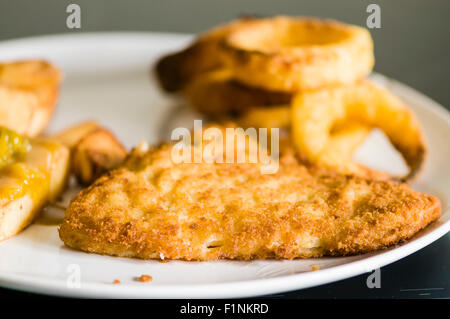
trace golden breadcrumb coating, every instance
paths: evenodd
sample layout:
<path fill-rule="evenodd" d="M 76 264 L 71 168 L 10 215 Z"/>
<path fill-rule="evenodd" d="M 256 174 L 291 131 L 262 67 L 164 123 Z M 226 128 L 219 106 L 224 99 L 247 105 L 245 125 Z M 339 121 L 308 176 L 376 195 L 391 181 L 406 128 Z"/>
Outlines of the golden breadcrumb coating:
<path fill-rule="evenodd" d="M 74 198 L 66 212 L 66 216 L 59 230 L 60 237 L 67 246 L 88 252 L 146 259 L 171 259 L 194 260 L 283 258 L 290 259 L 362 253 L 387 247 L 409 238 L 440 216 L 440 201 L 435 197 L 412 190 L 408 185 L 389 181 L 372 181 L 357 177 L 342 175 L 329 171 L 308 168 L 300 164 L 291 151 L 285 151 L 280 160 L 278 173 L 272 174 L 260 174 L 260 164 L 185 163 L 175 164 L 171 158 L 172 145 L 163 145 L 157 148 L 144 151 L 138 148 L 133 151 L 123 166 L 104 175 Z"/>

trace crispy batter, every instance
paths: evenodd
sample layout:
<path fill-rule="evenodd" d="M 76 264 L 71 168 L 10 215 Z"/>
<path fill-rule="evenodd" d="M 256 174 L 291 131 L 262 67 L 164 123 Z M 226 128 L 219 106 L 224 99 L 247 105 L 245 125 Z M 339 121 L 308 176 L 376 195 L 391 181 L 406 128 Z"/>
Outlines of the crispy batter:
<path fill-rule="evenodd" d="M 156 63 L 154 70 L 159 83 L 164 90 L 168 92 L 173 92 L 178 91 L 184 88 L 186 84 L 200 74 L 214 70 L 223 66 L 224 62 L 222 58 L 222 54 L 221 44 L 229 32 L 246 24 L 255 18 L 246 17 L 214 28 L 205 33 L 200 35 L 193 43 L 183 50 L 163 57 Z"/>
<path fill-rule="evenodd" d="M 59 230 L 60 237 L 67 246 L 89 252 L 119 256 L 149 259 L 174 259 L 193 260 L 285 258 L 289 259 L 361 253 L 383 248 L 409 238 L 440 216 L 440 201 L 435 197 L 412 190 L 408 185 L 389 181 L 372 181 L 318 169 L 310 170 L 298 163 L 292 151 L 287 151 L 280 157 L 280 168 L 276 174 L 260 174 L 260 164 L 205 164 L 175 164 L 171 158 L 172 145 L 163 145 L 147 151 L 138 148 L 133 151 L 123 166 L 104 175 L 74 198 L 66 212 L 66 216 Z"/>
<path fill-rule="evenodd" d="M 208 72 L 192 81 L 185 89 L 186 96 L 193 108 L 215 120 L 223 123 L 232 120 L 236 122 L 243 127 L 289 129 L 291 125 L 292 113 L 290 104 L 294 94 L 249 87 L 234 81 L 231 72 L 225 68 L 219 70 Z M 351 156 L 356 148 L 361 144 L 370 132 L 371 127 L 351 120 L 337 123 L 330 134 L 330 140 L 327 146 L 329 155 L 338 158 Z M 301 113 L 293 119 L 301 120 Z"/>
<path fill-rule="evenodd" d="M 208 72 L 191 81 L 186 87 L 184 91 L 186 97 L 192 107 L 196 110 L 211 117 L 216 118 L 223 116 L 231 116 L 240 115 L 255 109 L 267 109 L 274 106 L 285 105 L 289 105 L 294 94 L 282 92 L 272 91 L 247 86 L 235 81 L 232 76 L 231 72 L 227 69 L 219 69 L 219 70 Z"/>
<path fill-rule="evenodd" d="M 282 105 L 280 106 L 273 106 L 269 108 L 253 108 L 249 110 L 240 116 L 236 118 L 236 122 L 240 125 L 244 127 L 267 128 L 290 128 L 291 124 L 291 109 L 289 105 Z"/>
<path fill-rule="evenodd" d="M 400 178 L 405 181 L 413 179 L 423 166 L 426 154 L 426 145 L 423 131 L 414 113 L 397 97 L 385 89 L 376 85 L 365 78 L 354 84 L 330 89 L 304 92 L 297 94 L 293 101 L 293 110 L 292 115 L 293 119 L 292 132 L 294 142 L 299 152 L 308 162 L 318 164 L 342 173 L 353 174 L 365 177 L 385 179 L 393 177 L 386 173 L 369 169 L 356 163 L 349 157 L 345 158 L 341 152 L 337 152 L 329 147 L 331 133 L 337 123 L 351 120 L 368 126 L 380 128 L 387 136 L 394 146 L 402 155 L 410 169 L 409 173 L 405 176 Z M 347 152 L 348 156 L 352 152 Z"/>
<path fill-rule="evenodd" d="M 292 92 L 308 89 L 315 89 L 332 85 L 347 84 L 367 75 L 371 72 L 374 62 L 372 39 L 369 32 L 363 28 L 334 21 L 309 18 L 280 16 L 263 19 L 254 20 L 230 31 L 226 37 L 222 46 L 222 55 L 227 67 L 231 68 L 237 80 L 248 85 L 273 90 Z"/>

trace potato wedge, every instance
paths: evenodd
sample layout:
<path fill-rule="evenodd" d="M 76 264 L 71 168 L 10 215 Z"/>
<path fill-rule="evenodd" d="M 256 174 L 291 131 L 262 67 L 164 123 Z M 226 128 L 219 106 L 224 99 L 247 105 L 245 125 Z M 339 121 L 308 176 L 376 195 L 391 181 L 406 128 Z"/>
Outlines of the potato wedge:
<path fill-rule="evenodd" d="M 66 182 L 69 170 L 69 161 L 70 157 L 69 149 L 63 145 L 50 139 L 39 139 L 31 141 L 31 150 L 26 154 L 24 158 L 5 167 L 0 172 L 0 242 L 15 235 L 31 223 L 44 205 L 50 202 L 55 201 L 62 191 Z"/>
<path fill-rule="evenodd" d="M 84 122 L 75 125 L 55 135 L 53 138 L 71 149 L 73 149 L 79 141 L 93 131 L 98 130 L 100 126 L 97 122 L 93 121 L 87 121 L 89 122 Z"/>
<path fill-rule="evenodd" d="M 33 137 L 42 132 L 45 128 L 53 112 L 55 104 L 57 100 L 59 87 L 61 80 L 61 75 L 58 69 L 47 62 L 36 60 L 30 61 L 23 61 L 8 63 L 0 63 L 0 125 L 7 127 L 19 133 L 19 134 Z"/>
<path fill-rule="evenodd" d="M 101 175 L 107 171 L 116 167 L 121 164 L 127 155 L 127 151 L 111 132 L 105 129 L 101 128 L 88 134 L 74 147 L 72 154 L 72 170 L 80 184 L 87 185 L 91 183 Z"/>
<path fill-rule="evenodd" d="M 127 151 L 120 142 L 111 132 L 104 128 L 94 121 L 88 121 L 73 126 L 54 136 L 55 139 L 67 147 L 71 150 L 71 171 L 76 177 L 79 183 L 83 185 L 88 185 L 105 172 L 121 164 L 127 155 Z"/>

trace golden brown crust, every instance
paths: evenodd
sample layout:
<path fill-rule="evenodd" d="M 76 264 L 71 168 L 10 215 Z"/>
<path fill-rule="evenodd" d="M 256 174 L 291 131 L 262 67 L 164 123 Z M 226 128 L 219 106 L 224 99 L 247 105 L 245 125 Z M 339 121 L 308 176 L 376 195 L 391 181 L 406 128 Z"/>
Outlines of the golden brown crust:
<path fill-rule="evenodd" d="M 423 165 L 426 154 L 426 142 L 421 126 L 413 112 L 398 98 L 387 90 L 377 86 L 369 80 L 361 80 L 354 84 L 319 90 L 298 93 L 293 100 L 293 119 L 292 131 L 293 139 L 297 149 L 304 159 L 310 163 L 320 165 L 347 174 L 355 174 L 369 178 L 385 179 L 393 177 L 386 173 L 369 169 L 356 163 L 350 158 L 344 158 L 330 152 L 329 144 L 331 131 L 335 124 L 339 122 L 351 120 L 361 124 L 381 129 L 387 136 L 394 146 L 403 156 L 410 169 L 409 173 L 400 179 L 405 181 L 410 180 L 414 177 Z"/>
<path fill-rule="evenodd" d="M 239 116 L 235 118 L 236 123 L 245 128 L 251 127 L 258 128 L 267 128 L 268 130 L 271 128 L 289 129 L 291 125 L 291 110 L 290 105 L 275 105 L 270 107 L 259 107 L 251 108 L 246 112 Z"/>
<path fill-rule="evenodd" d="M 60 237 L 67 246 L 88 252 L 145 259 L 156 258 L 195 260 L 284 258 L 288 259 L 354 254 L 383 248 L 409 238 L 440 216 L 440 203 L 437 198 L 414 191 L 408 185 L 386 181 L 372 181 L 317 169 L 308 169 L 297 161 L 291 152 L 286 151 L 280 160 L 280 168 L 276 174 L 261 175 L 259 164 L 175 164 L 171 159 L 172 146 L 164 145 L 144 153 L 138 150 L 134 150 L 124 166 L 108 173 L 75 197 L 66 211 L 66 216 L 59 230 Z"/>
<path fill-rule="evenodd" d="M 365 76 L 371 72 L 374 63 L 372 38 L 366 29 L 351 25 L 344 24 L 336 21 L 305 18 L 279 16 L 265 19 L 254 20 L 231 31 L 224 40 L 222 48 L 223 56 L 227 66 L 232 70 L 237 80 L 248 85 L 273 90 L 293 92 L 308 89 L 316 89 L 320 87 L 351 83 L 356 80 Z"/>

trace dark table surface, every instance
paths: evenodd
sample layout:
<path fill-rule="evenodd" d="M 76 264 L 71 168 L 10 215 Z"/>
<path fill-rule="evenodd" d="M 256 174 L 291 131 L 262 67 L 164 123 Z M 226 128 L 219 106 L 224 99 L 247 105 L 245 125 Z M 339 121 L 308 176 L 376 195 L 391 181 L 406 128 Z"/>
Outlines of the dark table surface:
<path fill-rule="evenodd" d="M 273 15 L 280 14 L 327 17 L 364 26 L 368 15 L 366 9 L 368 4 L 377 3 L 381 9 L 381 28 L 370 30 L 375 43 L 376 71 L 405 83 L 429 96 L 447 108 L 450 106 L 450 93 L 448 81 L 450 66 L 450 1 L 444 0 L 381 0 L 377 1 L 355 0 L 295 0 L 231 0 L 227 1 L 195 0 L 186 1 L 170 0 L 163 1 L 81 0 L 76 1 L 58 0 L 42 0 L 38 1 L 22 0 L 8 1 L 0 0 L 0 40 L 54 33 L 75 32 L 133 30 L 144 31 L 198 32 L 243 14 Z M 431 245 L 412 255 L 381 269 L 381 288 L 369 289 L 366 284 L 367 274 L 330 284 L 304 290 L 279 294 L 270 297 L 283 298 L 450 298 L 450 233 Z M 72 2 L 81 5 L 82 30 L 69 30 L 66 26 L 66 6 Z M 5 298 L 39 297 L 35 295 L 0 288 L 0 297 Z"/>

